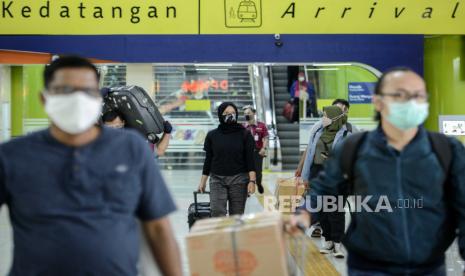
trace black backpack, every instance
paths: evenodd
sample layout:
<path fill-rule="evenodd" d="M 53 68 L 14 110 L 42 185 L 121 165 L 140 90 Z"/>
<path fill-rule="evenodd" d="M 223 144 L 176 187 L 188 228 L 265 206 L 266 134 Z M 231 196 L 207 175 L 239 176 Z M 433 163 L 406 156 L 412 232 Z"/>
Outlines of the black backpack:
<path fill-rule="evenodd" d="M 357 157 L 357 153 L 367 134 L 367 132 L 360 132 L 347 137 L 342 152 L 341 168 L 345 178 L 348 183 L 348 195 L 353 195 L 355 191 L 353 170 Z M 446 175 L 446 179 L 444 183 L 444 187 L 446 194 L 449 194 L 451 187 L 449 179 L 449 175 L 453 154 L 450 142 L 446 136 L 440 133 L 428 132 L 428 137 L 432 147 L 433 151 L 437 157 Z"/>
<path fill-rule="evenodd" d="M 353 129 L 351 124 L 347 122 L 346 125 L 346 129 L 343 134 L 343 138 L 345 138 L 348 134 L 349 133 L 353 134 L 351 133 L 353 133 Z"/>

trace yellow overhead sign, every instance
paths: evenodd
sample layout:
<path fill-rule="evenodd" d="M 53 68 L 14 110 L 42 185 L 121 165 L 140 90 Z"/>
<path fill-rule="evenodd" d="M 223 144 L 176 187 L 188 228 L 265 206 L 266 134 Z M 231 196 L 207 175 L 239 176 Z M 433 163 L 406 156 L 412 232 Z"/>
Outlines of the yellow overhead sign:
<path fill-rule="evenodd" d="M 0 34 L 273 34 L 277 33 L 284 34 L 465 34 L 465 0 L 305 0 L 140 0 L 136 1 L 124 0 L 36 0 L 32 1 L 10 0 L 0 0 Z"/>
<path fill-rule="evenodd" d="M 0 34 L 189 34 L 198 33 L 198 0 L 189 0 L 105 0 L 32 0 L 28 1 L 16 0 L 0 0 Z"/>

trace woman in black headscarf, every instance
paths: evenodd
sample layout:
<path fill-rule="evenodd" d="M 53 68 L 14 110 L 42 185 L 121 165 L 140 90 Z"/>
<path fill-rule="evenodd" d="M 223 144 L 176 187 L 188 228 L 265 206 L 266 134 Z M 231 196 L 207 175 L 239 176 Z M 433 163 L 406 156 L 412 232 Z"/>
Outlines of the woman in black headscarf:
<path fill-rule="evenodd" d="M 218 116 L 220 123 L 218 127 L 207 134 L 204 145 L 204 149 L 206 156 L 203 169 L 203 174 L 198 189 L 201 193 L 205 191 L 207 180 L 210 175 L 210 193 L 212 216 L 216 217 L 220 216 L 224 216 L 228 213 L 226 207 L 229 206 L 229 215 L 243 214 L 248 194 L 253 194 L 255 190 L 256 175 L 254 165 L 254 140 L 250 132 L 237 122 L 238 111 L 236 106 L 230 102 L 223 102 L 218 109 Z"/>

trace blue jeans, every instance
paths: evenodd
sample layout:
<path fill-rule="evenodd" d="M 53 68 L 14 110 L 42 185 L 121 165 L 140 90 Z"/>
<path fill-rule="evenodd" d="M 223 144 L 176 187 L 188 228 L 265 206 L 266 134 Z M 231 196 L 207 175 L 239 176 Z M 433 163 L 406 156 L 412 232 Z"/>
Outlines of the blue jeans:
<path fill-rule="evenodd" d="M 348 268 L 348 275 L 351 276 L 389 276 L 394 275 L 384 272 L 378 271 L 364 270 L 360 270 L 349 267 Z M 446 276 L 446 269 L 444 264 L 443 264 L 436 269 L 430 272 L 425 274 L 426 273 L 418 274 L 420 273 L 415 273 L 415 271 L 407 271 L 404 273 L 399 275 L 408 276 L 418 275 L 427 276 Z"/>

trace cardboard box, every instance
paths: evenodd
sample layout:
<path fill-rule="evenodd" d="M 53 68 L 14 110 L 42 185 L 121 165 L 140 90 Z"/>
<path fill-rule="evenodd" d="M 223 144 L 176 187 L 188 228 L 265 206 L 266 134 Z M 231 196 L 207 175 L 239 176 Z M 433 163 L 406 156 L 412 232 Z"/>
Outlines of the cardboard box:
<path fill-rule="evenodd" d="M 261 213 L 252 215 L 205 219 L 197 222 L 186 238 L 190 270 L 191 276 L 233 275 L 282 276 L 288 275 L 282 216 L 278 213 Z"/>
<path fill-rule="evenodd" d="M 307 189 L 305 185 L 297 183 L 295 178 L 278 178 L 275 193 L 277 205 L 277 210 L 282 213 L 286 215 L 294 213 L 297 206 L 299 206 L 303 196 L 305 196 L 306 189 Z"/>

